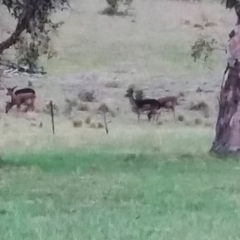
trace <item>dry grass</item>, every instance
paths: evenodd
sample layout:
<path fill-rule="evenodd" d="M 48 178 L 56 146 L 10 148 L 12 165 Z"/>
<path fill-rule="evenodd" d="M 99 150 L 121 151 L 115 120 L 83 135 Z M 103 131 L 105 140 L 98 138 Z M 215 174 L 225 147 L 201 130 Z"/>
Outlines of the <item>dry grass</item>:
<path fill-rule="evenodd" d="M 93 129 L 97 128 L 96 124 L 93 122 L 92 122 L 89 124 L 89 128 L 93 128 Z"/>
<path fill-rule="evenodd" d="M 106 89 L 107 88 L 118 88 L 119 87 L 119 83 L 115 81 L 111 81 L 105 84 Z"/>

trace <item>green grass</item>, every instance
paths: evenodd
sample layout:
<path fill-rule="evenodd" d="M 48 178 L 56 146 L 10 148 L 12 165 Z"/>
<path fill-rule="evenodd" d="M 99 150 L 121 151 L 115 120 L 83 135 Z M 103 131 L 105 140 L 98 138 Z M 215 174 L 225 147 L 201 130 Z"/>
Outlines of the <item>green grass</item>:
<path fill-rule="evenodd" d="M 1 240 L 39 239 L 43 240 L 88 239 L 124 239 L 222 239 L 238 239 L 240 232 L 238 224 L 240 217 L 240 173 L 239 162 L 231 159 L 217 159 L 205 153 L 209 143 L 205 133 L 186 131 L 186 135 L 181 134 L 181 143 L 177 135 L 167 136 L 165 141 L 161 143 L 161 148 L 153 150 L 149 141 L 139 141 L 129 146 L 133 151 L 123 151 L 133 139 L 125 139 L 125 145 L 119 140 L 112 148 L 106 142 L 96 147 L 71 150 L 65 150 L 22 152 L 6 152 L 3 163 L 0 169 L 0 232 Z M 136 149 L 137 144 L 141 146 L 142 150 Z M 198 145 L 196 139 L 198 135 Z"/>

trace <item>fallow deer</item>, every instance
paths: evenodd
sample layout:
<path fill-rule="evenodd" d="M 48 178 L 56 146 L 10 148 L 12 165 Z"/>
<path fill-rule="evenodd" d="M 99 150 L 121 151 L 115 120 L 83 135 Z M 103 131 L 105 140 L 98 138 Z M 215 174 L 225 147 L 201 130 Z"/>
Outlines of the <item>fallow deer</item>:
<path fill-rule="evenodd" d="M 172 110 L 170 111 L 172 111 L 174 116 L 174 120 L 176 120 L 175 115 L 175 106 L 179 103 L 177 102 L 178 98 L 179 97 L 173 96 L 168 96 L 160 98 L 157 100 L 161 105 L 161 109 L 160 107 L 156 113 L 155 111 L 155 114 L 154 113 L 153 111 L 150 115 L 150 119 L 151 119 L 151 115 L 156 115 L 156 119 L 158 122 L 158 119 L 160 115 L 162 109 Z"/>
<path fill-rule="evenodd" d="M 27 106 L 28 106 L 28 110 L 30 107 L 33 112 L 34 110 L 34 102 L 36 97 L 35 92 L 33 89 L 27 89 L 29 88 L 24 89 L 20 89 L 15 92 L 14 91 L 14 90 L 16 87 L 12 88 L 7 88 L 7 92 L 8 91 L 6 95 L 11 96 L 11 102 L 6 102 L 6 107 L 5 111 L 7 114 L 9 110 L 15 105 L 17 105 L 17 112 L 18 114 L 21 105 L 23 104 Z"/>
<path fill-rule="evenodd" d="M 138 100 L 134 99 L 133 94 L 133 89 L 128 89 L 126 94 L 125 97 L 128 97 L 131 105 L 132 106 L 132 110 L 136 113 L 137 113 L 138 117 L 138 122 L 140 118 L 140 112 L 148 111 L 148 120 L 150 121 L 152 114 L 155 114 L 156 111 L 161 108 L 161 103 L 155 99 L 144 99 Z"/>

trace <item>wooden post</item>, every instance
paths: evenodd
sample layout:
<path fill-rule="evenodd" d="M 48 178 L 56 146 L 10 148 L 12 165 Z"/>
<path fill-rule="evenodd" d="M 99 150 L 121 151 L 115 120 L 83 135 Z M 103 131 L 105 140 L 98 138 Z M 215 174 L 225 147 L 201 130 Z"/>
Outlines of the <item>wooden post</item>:
<path fill-rule="evenodd" d="M 54 118 L 53 105 L 52 101 L 50 101 L 50 108 L 51 114 L 52 124 L 52 128 L 53 136 L 55 133 L 55 129 L 54 122 Z"/>
<path fill-rule="evenodd" d="M 103 111 L 103 117 L 105 126 L 106 134 L 108 134 L 109 130 L 108 129 L 106 117 L 106 111 Z"/>

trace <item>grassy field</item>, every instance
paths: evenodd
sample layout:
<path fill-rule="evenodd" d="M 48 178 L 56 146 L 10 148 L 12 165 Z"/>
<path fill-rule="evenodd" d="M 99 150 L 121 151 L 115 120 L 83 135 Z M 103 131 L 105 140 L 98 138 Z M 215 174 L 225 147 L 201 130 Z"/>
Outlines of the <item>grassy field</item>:
<path fill-rule="evenodd" d="M 238 239 L 240 233 L 238 223 L 240 219 L 239 184 L 240 177 L 239 173 L 240 167 L 238 161 L 216 159 L 206 153 L 211 142 L 209 130 L 204 132 L 200 129 L 190 129 L 185 133 L 179 129 L 174 132 L 163 130 L 157 134 L 152 132 L 151 139 L 147 133 L 142 132 L 134 137 L 126 135 L 123 140 L 119 135 L 115 144 L 111 143 L 116 136 L 111 136 L 96 147 L 81 147 L 70 150 L 63 149 L 56 142 L 52 143 L 52 150 L 46 150 L 43 144 L 41 149 L 25 151 L 9 151 L 4 154 L 0 170 L 0 217 L 1 223 L 0 227 L 1 239 L 42 239 L 46 240 L 83 239 L 210 239 Z M 140 142 L 140 137 L 146 137 Z"/>
<path fill-rule="evenodd" d="M 217 97 L 219 93 L 226 56 L 223 52 L 214 52 L 208 66 L 200 62 L 194 63 L 190 55 L 191 46 L 200 34 L 210 34 L 221 42 L 227 43 L 228 35 L 236 21 L 233 11 L 229 12 L 216 1 L 189 2 L 185 1 L 145 0 L 134 1 L 130 17 L 109 17 L 98 13 L 107 6 L 103 0 L 72 0 L 70 5 L 81 14 L 65 12 L 55 17 L 66 22 L 53 42 L 59 55 L 48 62 L 41 60 L 50 74 L 44 77 L 6 74 L 1 78 L 4 87 L 14 86 L 25 87 L 30 80 L 37 93 L 36 107 L 38 111 L 34 114 L 22 113 L 18 119 L 14 108 L 7 115 L 4 113 L 5 101 L 9 100 L 6 95 L 6 91 L 0 91 L 0 240 L 84 240 L 157 239 L 238 240 L 240 235 L 238 223 L 240 219 L 240 168 L 238 159 L 220 159 L 208 154 L 214 137 L 214 126 L 218 113 Z M 174 122 L 171 114 L 163 113 L 159 124 L 147 122 L 144 115 L 137 124 L 137 117 L 131 110 L 128 100 L 124 96 L 129 84 L 135 84 L 137 88 L 144 90 L 145 96 L 157 98 L 168 95 L 181 95 L 176 111 L 178 121 Z M 2 7 L 0 13 L 0 40 L 5 39 L 14 27 L 14 21 Z M 103 102 L 115 113 L 107 115 L 110 133 L 106 136 L 104 128 L 96 128 L 98 123 L 103 123 L 102 116 L 96 111 Z M 52 137 L 50 116 L 44 111 L 49 98 L 58 105 L 59 111 L 55 116 L 56 135 Z M 79 104 L 84 104 L 88 107 L 83 111 L 75 108 L 69 114 L 65 113 L 67 99 L 75 100 Z M 94 90 L 95 102 L 78 102 L 78 92 Z M 216 23 L 215 27 L 199 29 L 194 24 L 204 25 L 207 21 Z M 73 119 L 81 120 L 84 124 L 79 128 L 73 127 Z M 10 59 L 14 57 L 12 48 L 4 56 Z M 199 104 L 205 104 L 203 109 L 192 109 Z M 85 123 L 89 116 L 91 124 Z"/>

